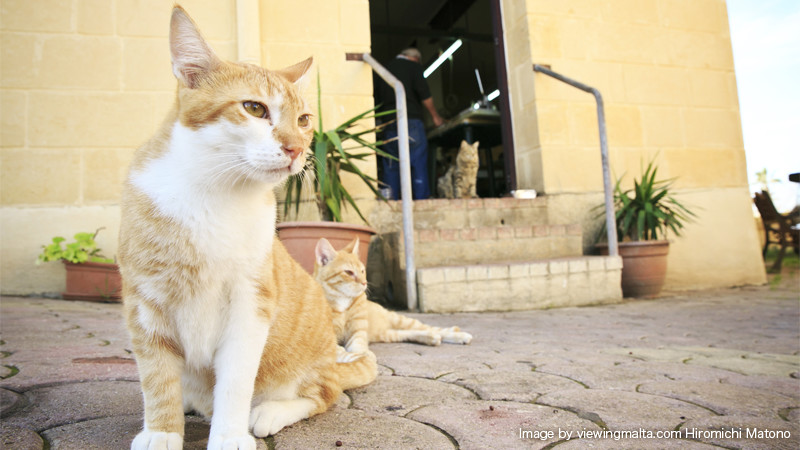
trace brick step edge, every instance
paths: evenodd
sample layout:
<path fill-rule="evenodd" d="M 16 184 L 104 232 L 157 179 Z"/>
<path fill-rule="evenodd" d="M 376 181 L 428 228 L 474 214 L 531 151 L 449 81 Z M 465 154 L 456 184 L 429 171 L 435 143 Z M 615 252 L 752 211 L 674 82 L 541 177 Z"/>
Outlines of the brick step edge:
<path fill-rule="evenodd" d="M 571 224 L 567 225 L 501 226 L 473 228 L 447 229 L 421 229 L 415 230 L 415 241 L 420 243 L 444 241 L 502 240 L 507 239 L 540 237 L 557 236 L 582 236 L 582 228 L 580 224 Z"/>
<path fill-rule="evenodd" d="M 475 209 L 508 209 L 534 207 L 546 207 L 547 203 L 546 197 L 542 196 L 532 199 L 520 199 L 508 197 L 502 198 L 449 199 L 433 199 L 417 200 L 413 201 L 413 211 L 437 211 L 445 209 L 450 210 Z M 400 211 L 402 202 L 398 200 L 386 202 L 392 210 Z"/>
<path fill-rule="evenodd" d="M 622 300 L 621 279 L 622 259 L 617 256 L 585 256 L 534 261 L 421 268 L 417 270 L 417 280 L 420 309 L 424 312 L 453 312 L 508 311 L 614 303 Z"/>

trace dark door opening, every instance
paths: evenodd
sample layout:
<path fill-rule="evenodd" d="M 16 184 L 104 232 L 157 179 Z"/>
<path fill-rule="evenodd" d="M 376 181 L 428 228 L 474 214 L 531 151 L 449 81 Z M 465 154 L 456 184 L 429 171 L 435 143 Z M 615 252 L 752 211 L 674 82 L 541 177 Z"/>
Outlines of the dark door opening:
<path fill-rule="evenodd" d="M 480 166 L 477 179 L 477 193 L 479 197 L 502 197 L 515 188 L 514 156 L 507 98 L 508 91 L 500 12 L 499 0 L 370 0 L 372 55 L 385 65 L 407 47 L 416 47 L 422 54 L 422 65 L 429 73 L 426 79 L 439 114 L 447 121 L 443 126 L 436 128 L 426 113 L 425 117 L 429 146 L 429 169 L 431 190 L 436 198 L 437 179 L 453 164 L 461 139 L 469 142 L 480 141 Z M 435 63 L 443 53 L 451 54 L 435 67 Z"/>

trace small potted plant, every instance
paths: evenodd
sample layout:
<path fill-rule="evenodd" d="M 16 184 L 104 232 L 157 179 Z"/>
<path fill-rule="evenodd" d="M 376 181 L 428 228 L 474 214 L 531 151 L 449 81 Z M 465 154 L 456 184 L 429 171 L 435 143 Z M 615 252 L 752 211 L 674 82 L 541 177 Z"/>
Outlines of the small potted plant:
<path fill-rule="evenodd" d="M 37 264 L 44 262 L 57 261 L 62 261 L 66 269 L 66 290 L 62 293 L 63 299 L 74 300 L 101 301 L 115 301 L 121 299 L 121 277 L 115 260 L 102 256 L 95 240 L 102 227 L 94 233 L 80 232 L 74 235 L 74 242 L 66 243 L 66 238 L 59 236 L 54 237 L 49 245 L 42 245 L 43 251 L 38 257 Z"/>
<path fill-rule="evenodd" d="M 622 281 L 622 289 L 624 297 L 654 297 L 661 291 L 665 280 L 669 242 L 666 238 L 669 230 L 679 237 L 685 223 L 692 221 L 696 215 L 671 195 L 670 190 L 675 179 L 656 180 L 657 168 L 652 160 L 643 172 L 640 180 L 634 179 L 634 188 L 626 190 L 621 189 L 621 178 L 617 180 L 614 189 L 614 200 L 617 234 L 619 238 L 619 254 L 623 258 Z M 608 244 L 597 244 L 603 254 L 608 254 Z M 600 233 L 605 234 L 605 225 Z"/>
<path fill-rule="evenodd" d="M 379 149 L 384 142 L 369 142 L 366 137 L 379 131 L 385 124 L 373 127 L 353 129 L 360 121 L 379 117 L 394 113 L 394 111 L 376 112 L 377 107 L 365 111 L 329 130 L 324 129 L 322 117 L 320 81 L 318 76 L 317 87 L 319 120 L 311 146 L 313 153 L 304 172 L 288 180 L 285 188 L 284 217 L 294 208 L 296 214 L 302 201 L 303 189 L 308 182 L 313 183 L 313 194 L 322 222 L 304 222 L 290 221 L 277 224 L 278 235 L 291 255 L 309 272 L 313 271 L 314 249 L 319 238 L 325 237 L 336 247 L 343 247 L 357 235 L 360 240 L 360 257 L 365 263 L 371 237 L 376 231 L 365 225 L 342 223 L 342 212 L 345 207 L 351 207 L 364 222 L 368 223 L 354 199 L 342 182 L 341 175 L 345 172 L 356 175 L 379 198 L 384 199 L 378 188 L 378 180 L 362 171 L 357 164 L 374 155 L 397 159 Z"/>

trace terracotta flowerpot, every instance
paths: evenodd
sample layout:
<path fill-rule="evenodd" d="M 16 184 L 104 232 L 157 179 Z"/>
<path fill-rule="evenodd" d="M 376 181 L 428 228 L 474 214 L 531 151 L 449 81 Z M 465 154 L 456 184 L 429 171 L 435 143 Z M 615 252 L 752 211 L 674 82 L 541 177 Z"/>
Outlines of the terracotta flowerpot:
<path fill-rule="evenodd" d="M 63 262 L 67 271 L 66 282 L 66 290 L 62 293 L 63 299 L 74 300 L 97 301 L 118 301 L 121 297 L 121 277 L 117 264 L 89 262 L 78 264 Z"/>
<path fill-rule="evenodd" d="M 366 267 L 369 245 L 372 235 L 376 234 L 375 230 L 367 226 L 334 222 L 283 222 L 276 225 L 279 238 L 291 256 L 309 273 L 313 273 L 315 258 L 315 247 L 319 239 L 324 237 L 338 250 L 344 247 L 357 236 L 359 240 L 359 257 Z"/>
<path fill-rule="evenodd" d="M 642 298 L 653 297 L 659 294 L 664 284 L 667 266 L 667 257 L 669 249 L 669 241 L 660 240 L 658 241 L 648 241 L 626 242 L 619 243 L 619 253 L 623 260 L 621 279 L 623 297 L 638 297 Z M 599 243 L 598 247 L 604 255 L 608 255 L 608 245 Z"/>

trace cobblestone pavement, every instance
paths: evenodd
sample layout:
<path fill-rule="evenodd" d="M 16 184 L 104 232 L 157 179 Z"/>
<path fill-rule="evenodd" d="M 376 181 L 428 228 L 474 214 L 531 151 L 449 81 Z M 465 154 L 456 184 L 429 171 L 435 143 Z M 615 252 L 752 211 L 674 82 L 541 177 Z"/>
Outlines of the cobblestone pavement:
<path fill-rule="evenodd" d="M 508 313 L 480 313 L 413 316 L 439 326 L 458 325 L 475 336 L 472 345 L 428 347 L 414 344 L 373 344 L 380 366 L 379 378 L 369 386 L 347 392 L 330 411 L 287 428 L 258 444 L 260 448 L 418 448 L 422 449 L 601 448 L 698 448 L 795 449 L 800 447 L 800 289 L 756 287 L 675 294 L 658 300 L 636 300 L 617 305 Z M 0 398 L 1 402 L 0 447 L 7 449 L 125 449 L 141 427 L 142 405 L 135 364 L 129 351 L 119 305 L 30 298 L 2 297 L 0 313 Z M 185 449 L 205 448 L 209 426 L 199 418 L 187 417 Z"/>

